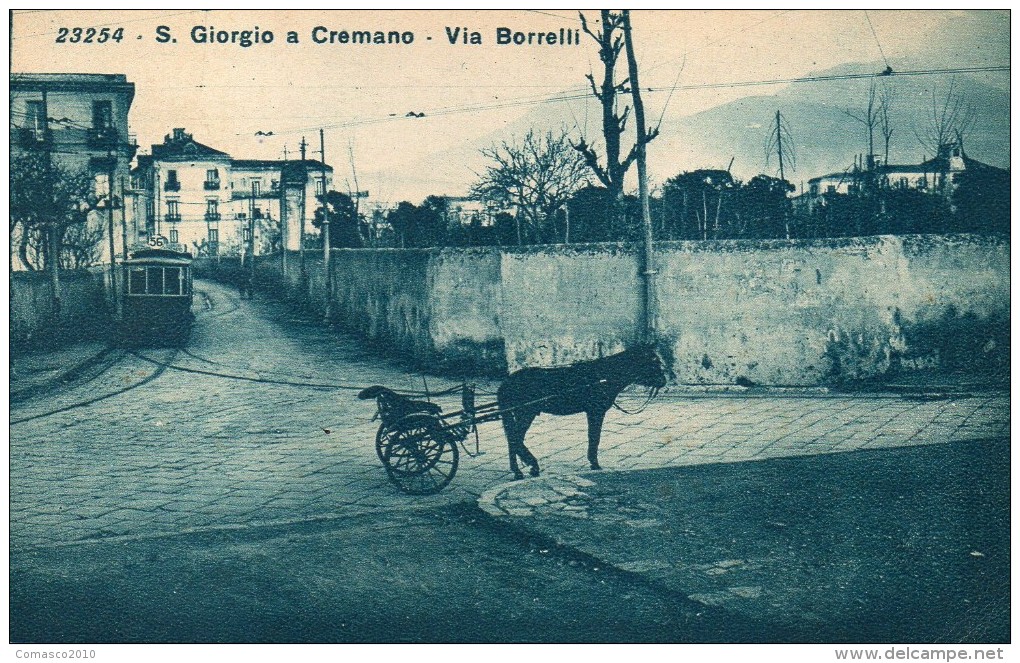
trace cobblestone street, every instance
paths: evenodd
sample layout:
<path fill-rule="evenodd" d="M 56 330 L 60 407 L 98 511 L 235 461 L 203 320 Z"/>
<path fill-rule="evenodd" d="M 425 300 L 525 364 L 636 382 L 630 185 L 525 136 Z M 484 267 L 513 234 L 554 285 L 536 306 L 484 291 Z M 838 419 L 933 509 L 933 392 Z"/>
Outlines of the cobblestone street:
<path fill-rule="evenodd" d="M 356 400 L 357 389 L 374 384 L 409 390 L 422 390 L 421 375 L 372 353 L 356 340 L 292 314 L 269 300 L 242 301 L 222 285 L 196 283 L 196 325 L 189 345 L 181 350 L 116 351 L 100 369 L 70 385 L 11 404 L 11 547 L 53 546 L 119 536 L 143 537 L 188 531 L 346 517 L 370 512 L 427 508 L 472 500 L 509 479 L 505 441 L 499 423 L 481 426 L 481 457 L 462 456 L 456 479 L 441 495 L 409 498 L 390 485 L 374 451 L 374 402 Z M 982 439 L 1009 435 L 1009 395 L 1002 393 L 929 397 L 814 393 L 712 394 L 671 390 L 637 415 L 611 410 L 603 434 L 600 459 L 607 470 L 641 469 Z M 585 418 L 541 416 L 526 438 L 546 473 L 570 475 L 586 469 Z M 428 388 L 437 391 L 454 383 L 433 377 Z M 644 400 L 637 394 L 623 396 L 627 410 Z M 456 399 L 440 401 L 446 410 L 458 409 Z M 481 392 L 494 392 L 495 383 L 482 383 Z"/>

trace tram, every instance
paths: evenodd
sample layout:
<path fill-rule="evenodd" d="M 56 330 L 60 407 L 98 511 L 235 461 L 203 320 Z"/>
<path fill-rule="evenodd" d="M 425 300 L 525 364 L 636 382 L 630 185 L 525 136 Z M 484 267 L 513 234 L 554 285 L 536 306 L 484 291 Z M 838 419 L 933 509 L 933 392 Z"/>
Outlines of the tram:
<path fill-rule="evenodd" d="M 192 277 L 192 257 L 190 253 L 158 248 L 137 250 L 123 264 L 123 314 L 120 329 L 121 342 L 130 346 L 180 346 L 187 342 L 194 319 L 192 309 L 193 292 Z"/>

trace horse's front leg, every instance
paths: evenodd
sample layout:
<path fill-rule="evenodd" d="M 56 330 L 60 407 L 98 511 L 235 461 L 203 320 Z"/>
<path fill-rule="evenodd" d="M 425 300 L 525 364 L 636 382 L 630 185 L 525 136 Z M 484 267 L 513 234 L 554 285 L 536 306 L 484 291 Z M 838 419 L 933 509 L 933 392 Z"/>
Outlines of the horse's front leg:
<path fill-rule="evenodd" d="M 587 411 L 588 429 L 588 451 L 587 456 L 592 470 L 601 470 L 598 460 L 598 449 L 603 423 L 607 410 Z"/>

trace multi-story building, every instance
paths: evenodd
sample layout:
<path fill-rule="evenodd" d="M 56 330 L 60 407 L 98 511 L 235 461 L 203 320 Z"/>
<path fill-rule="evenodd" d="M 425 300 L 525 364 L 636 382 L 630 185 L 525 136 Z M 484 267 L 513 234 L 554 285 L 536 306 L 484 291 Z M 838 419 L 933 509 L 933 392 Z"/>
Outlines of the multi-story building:
<path fill-rule="evenodd" d="M 247 252 L 253 232 L 256 254 L 279 250 L 281 235 L 286 235 L 288 248 L 298 249 L 301 224 L 301 202 L 303 197 L 306 234 L 313 230 L 311 223 L 317 205 L 316 197 L 332 185 L 332 168 L 315 160 L 297 161 L 234 159 L 229 154 L 200 143 L 182 128 L 175 128 L 160 144 L 152 145 L 151 154 L 140 156 L 133 172 L 134 198 L 130 206 L 139 226 L 147 228 L 149 234 L 165 238 L 171 246 L 201 255 L 234 255 Z"/>
<path fill-rule="evenodd" d="M 110 228 L 113 228 L 114 251 L 119 257 L 123 254 L 126 233 L 124 200 L 130 164 L 137 147 L 128 130 L 128 115 L 136 88 L 123 74 L 52 74 L 10 74 L 11 159 L 33 154 L 39 155 L 59 174 L 85 173 L 92 181 L 92 191 L 86 192 L 81 204 L 90 208 L 87 223 L 91 237 L 96 238 L 102 233 L 101 247 L 96 247 L 102 261 L 110 262 Z M 12 237 L 12 265 L 23 268 L 13 247 L 20 238 Z"/>

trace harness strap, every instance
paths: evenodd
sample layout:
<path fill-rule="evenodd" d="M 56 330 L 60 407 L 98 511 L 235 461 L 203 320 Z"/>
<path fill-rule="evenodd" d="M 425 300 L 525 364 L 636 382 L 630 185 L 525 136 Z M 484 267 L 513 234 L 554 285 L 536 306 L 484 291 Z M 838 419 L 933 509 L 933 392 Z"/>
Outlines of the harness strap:
<path fill-rule="evenodd" d="M 632 415 L 638 414 L 644 411 L 650 402 L 655 396 L 658 390 L 655 388 L 650 388 L 646 399 L 642 405 L 637 410 L 629 411 L 625 409 L 618 404 L 615 398 L 612 406 L 625 414 Z"/>

